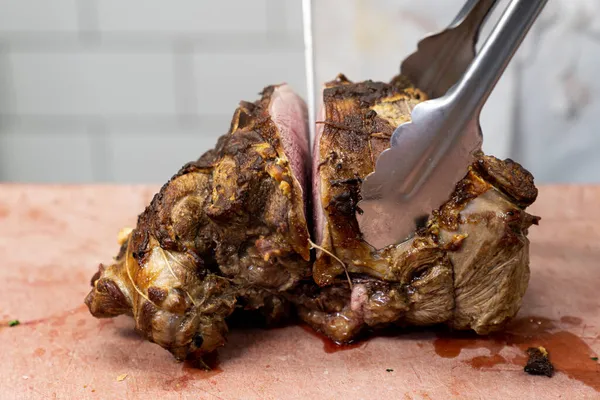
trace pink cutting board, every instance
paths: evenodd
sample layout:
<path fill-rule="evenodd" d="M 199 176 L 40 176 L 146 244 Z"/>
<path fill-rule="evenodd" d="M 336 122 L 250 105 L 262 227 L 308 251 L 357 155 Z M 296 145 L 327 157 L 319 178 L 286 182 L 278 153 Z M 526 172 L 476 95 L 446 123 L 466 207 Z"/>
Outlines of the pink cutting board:
<path fill-rule="evenodd" d="M 542 216 L 541 225 L 530 229 L 532 278 L 518 319 L 508 332 L 493 338 L 478 339 L 470 335 L 449 338 L 433 330 L 414 331 L 394 337 L 379 337 L 340 351 L 300 327 L 231 332 L 228 345 L 219 351 L 217 368 L 211 372 L 197 371 L 174 361 L 168 352 L 137 337 L 127 317 L 99 321 L 91 317 L 81 302 L 89 289 L 89 281 L 99 262 L 108 261 L 117 252 L 116 235 L 121 226 L 131 226 L 158 187 L 0 185 L 0 360 L 1 398 L 21 399 L 40 398 L 47 399 L 348 399 L 564 399 L 600 398 L 600 365 L 594 359 L 600 352 L 600 186 L 542 186 L 538 200 L 530 212 Z M 558 371 L 553 378 L 529 376 L 523 372 L 524 347 L 541 344 L 547 348 Z M 22 324 L 8 328 L 7 321 L 18 318 Z"/>

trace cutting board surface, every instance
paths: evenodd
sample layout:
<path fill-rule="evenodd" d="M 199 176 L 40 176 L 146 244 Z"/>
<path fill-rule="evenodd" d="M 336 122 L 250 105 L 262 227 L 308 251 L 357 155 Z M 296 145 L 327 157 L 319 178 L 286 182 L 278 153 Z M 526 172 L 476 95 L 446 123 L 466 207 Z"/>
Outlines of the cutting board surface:
<path fill-rule="evenodd" d="M 117 251 L 116 236 L 119 228 L 135 225 L 136 218 L 158 188 L 134 186 L 56 186 L 0 185 L 0 379 L 3 398 L 110 399 L 156 398 L 167 399 L 426 399 L 563 399 L 600 398 L 600 364 L 593 358 L 600 354 L 600 187 L 576 186 L 542 186 L 538 200 L 528 211 L 542 217 L 540 225 L 531 228 L 531 280 L 521 311 L 507 332 L 485 339 L 468 334 L 451 336 L 436 329 L 413 330 L 394 336 L 379 337 L 340 349 L 297 325 L 269 330 L 256 329 L 232 330 L 228 344 L 218 352 L 213 371 L 205 372 L 174 361 L 168 352 L 139 338 L 133 331 L 133 323 L 128 317 L 100 320 L 93 318 L 82 303 L 99 262 L 108 262 Z M 545 346 L 558 372 L 553 378 L 529 376 L 522 371 L 526 358 L 523 350 L 530 346 Z M 20 325 L 8 328 L 8 320 L 19 319 Z"/>

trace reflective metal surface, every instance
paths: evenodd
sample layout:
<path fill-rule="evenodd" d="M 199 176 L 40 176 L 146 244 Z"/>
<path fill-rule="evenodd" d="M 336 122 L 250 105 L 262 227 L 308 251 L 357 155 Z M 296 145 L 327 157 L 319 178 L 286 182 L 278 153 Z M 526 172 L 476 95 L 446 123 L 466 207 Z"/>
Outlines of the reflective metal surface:
<path fill-rule="evenodd" d="M 401 64 L 401 73 L 409 78 L 414 85 L 424 91 L 432 98 L 442 97 L 461 77 L 475 57 L 475 46 L 477 42 L 481 26 L 497 3 L 497 0 L 468 0 L 450 25 L 442 32 L 426 37 L 418 43 L 417 51 L 406 58 Z"/>
<path fill-rule="evenodd" d="M 473 152 L 480 148 L 482 140 L 479 127 L 479 114 L 483 105 L 534 21 L 548 0 L 513 0 L 492 32 L 481 50 L 460 80 L 444 97 L 424 102 L 416 106 L 412 113 L 412 121 L 398 127 L 391 137 L 391 148 L 383 152 L 377 161 L 375 172 L 366 178 L 362 186 L 362 201 L 358 204 L 363 214 L 357 214 L 360 227 L 366 241 L 376 248 L 399 242 L 407 238 L 430 212 L 447 200 L 455 185 L 464 175 L 473 159 Z"/>

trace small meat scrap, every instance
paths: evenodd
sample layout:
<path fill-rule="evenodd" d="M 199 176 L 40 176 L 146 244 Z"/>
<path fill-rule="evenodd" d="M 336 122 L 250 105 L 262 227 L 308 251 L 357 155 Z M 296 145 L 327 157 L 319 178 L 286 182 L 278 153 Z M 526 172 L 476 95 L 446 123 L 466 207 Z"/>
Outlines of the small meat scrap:
<path fill-rule="evenodd" d="M 554 367 L 551 363 L 549 359 L 549 355 L 546 349 L 542 346 L 535 348 L 528 348 L 527 351 L 529 358 L 527 364 L 524 368 L 524 371 L 531 375 L 544 375 L 548 377 L 552 377 L 554 373 Z"/>

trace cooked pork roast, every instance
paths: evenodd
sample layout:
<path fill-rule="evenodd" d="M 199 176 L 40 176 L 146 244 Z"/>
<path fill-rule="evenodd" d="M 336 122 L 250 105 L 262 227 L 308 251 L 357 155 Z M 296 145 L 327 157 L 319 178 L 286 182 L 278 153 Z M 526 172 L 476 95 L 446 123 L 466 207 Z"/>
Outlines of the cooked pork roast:
<path fill-rule="evenodd" d="M 389 137 L 397 125 L 409 120 L 411 109 L 426 96 L 400 76 L 389 84 L 369 81 L 354 84 L 341 75 L 323 90 L 323 109 L 318 122 L 311 163 L 306 105 L 287 85 L 266 87 L 256 103 L 242 102 L 235 113 L 228 133 L 220 138 L 215 148 L 184 167 L 162 188 L 139 218 L 136 228 L 122 235 L 120 252 L 113 263 L 101 266 L 92 279 L 93 289 L 84 300 L 95 317 L 112 317 L 122 314 L 131 315 L 140 334 L 170 351 L 178 359 L 200 356 L 224 345 L 228 319 L 235 310 L 260 311 L 269 321 L 295 315 L 336 342 L 350 342 L 362 332 L 387 326 L 447 324 L 456 329 L 471 329 L 481 334 L 500 329 L 517 313 L 529 280 L 527 228 L 539 220 L 523 211 L 537 198 L 532 176 L 517 163 L 479 154 L 447 202 L 432 212 L 428 222 L 409 240 L 377 251 L 364 242 L 356 219 L 362 179 L 373 170 L 378 155 L 389 146 Z"/>
<path fill-rule="evenodd" d="M 313 199 L 317 245 L 323 250 L 318 252 L 313 268 L 313 279 L 317 285 L 327 288 L 347 272 L 351 276 L 369 276 L 369 280 L 360 279 L 347 294 L 344 308 L 328 310 L 316 309 L 304 301 L 300 315 L 308 323 L 338 341 L 350 340 L 362 327 L 392 323 L 424 325 L 446 322 L 457 329 L 472 329 L 482 335 L 500 328 L 517 313 L 529 279 L 527 228 L 539 219 L 522 211 L 535 200 L 537 193 L 531 174 L 510 160 L 503 161 L 481 154 L 456 187 L 448 202 L 432 213 L 426 227 L 409 240 L 377 251 L 363 241 L 356 217 L 362 179 L 372 172 L 378 155 L 389 146 L 390 136 L 398 125 L 409 120 L 411 109 L 426 96 L 397 77 L 392 84 L 372 82 L 352 83 L 340 75 L 337 80 L 327 84 L 323 94 L 322 122 L 318 125 L 313 158 Z"/>
<path fill-rule="evenodd" d="M 229 133 L 220 138 L 215 149 L 207 152 L 198 160 L 184 166 L 159 192 L 138 219 L 137 227 L 125 238 L 115 262 L 108 266 L 100 265 L 99 271 L 92 279 L 93 289 L 85 300 L 92 314 L 98 317 L 112 317 L 126 312 L 134 317 L 137 330 L 148 339 L 169 350 L 180 360 L 193 353 L 209 352 L 222 345 L 227 328 L 225 320 L 237 306 L 244 304 L 248 308 L 270 307 L 276 313 L 283 305 L 277 294 L 293 288 L 303 279 L 309 279 L 311 274 L 309 239 L 306 217 L 306 196 L 307 172 L 310 158 L 306 108 L 303 101 L 286 85 L 266 87 L 260 100 L 254 103 L 242 102 L 234 114 Z"/>

